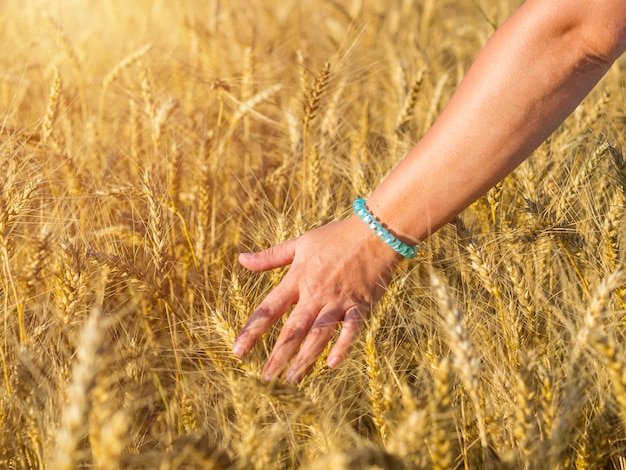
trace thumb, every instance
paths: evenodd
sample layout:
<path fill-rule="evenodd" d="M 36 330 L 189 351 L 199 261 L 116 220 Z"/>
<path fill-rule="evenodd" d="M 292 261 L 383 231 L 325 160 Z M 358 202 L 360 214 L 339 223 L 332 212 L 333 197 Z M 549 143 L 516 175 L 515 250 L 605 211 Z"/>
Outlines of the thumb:
<path fill-rule="evenodd" d="M 265 250 L 255 253 L 240 253 L 238 258 L 241 265 L 253 271 L 265 271 L 288 265 L 292 262 L 295 254 L 295 238 L 271 247 Z"/>

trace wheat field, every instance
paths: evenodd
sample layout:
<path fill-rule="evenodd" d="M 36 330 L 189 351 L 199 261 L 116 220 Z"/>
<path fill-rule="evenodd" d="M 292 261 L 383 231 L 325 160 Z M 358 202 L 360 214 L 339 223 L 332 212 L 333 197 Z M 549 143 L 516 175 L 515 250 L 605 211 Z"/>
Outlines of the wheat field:
<path fill-rule="evenodd" d="M 282 321 L 241 361 L 230 353 L 234 338 L 254 308 L 281 278 L 281 272 L 249 273 L 235 262 L 238 252 L 262 249 L 349 214 L 353 198 L 367 195 L 430 126 L 493 31 L 521 2 L 504 0 L 378 0 L 158 1 L 4 0 L 0 3 L 0 260 L 0 467 L 10 469 L 201 469 L 626 468 L 626 296 L 624 211 L 626 190 L 624 60 L 619 61 L 569 119 L 523 165 L 425 243 L 417 259 L 403 263 L 343 366 L 328 370 L 324 354 L 301 384 L 266 383 L 258 379 Z"/>

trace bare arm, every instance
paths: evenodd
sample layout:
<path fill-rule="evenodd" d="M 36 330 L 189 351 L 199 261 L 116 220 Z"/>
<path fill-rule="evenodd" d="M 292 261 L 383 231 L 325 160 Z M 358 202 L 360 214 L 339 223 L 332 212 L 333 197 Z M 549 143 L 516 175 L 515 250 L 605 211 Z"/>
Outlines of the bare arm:
<path fill-rule="evenodd" d="M 433 127 L 369 197 L 368 208 L 403 240 L 412 243 L 426 238 L 479 197 L 523 161 L 571 112 L 596 84 L 626 47 L 626 2 L 622 0 L 528 0 L 492 37 Z M 264 371 L 264 379 L 274 378 L 286 371 L 287 381 L 299 381 L 328 343 L 338 322 L 344 321 L 339 338 L 329 355 L 328 363 L 333 368 L 346 356 L 371 308 L 380 298 L 399 260 L 398 255 L 378 239 L 364 223 L 354 216 L 343 221 L 330 224 L 259 253 L 240 255 L 240 262 L 249 269 L 261 271 L 291 264 L 289 272 L 253 313 L 237 339 L 233 351 L 238 357 L 248 352 L 254 344 L 291 305 L 296 305 L 281 332 Z"/>
<path fill-rule="evenodd" d="M 370 197 L 368 203 L 373 212 L 408 240 L 422 240 L 444 224 L 483 194 L 521 163 L 576 107 L 605 73 L 624 48 L 624 24 L 626 20 L 626 1 L 551 1 L 529 0 L 495 33 L 477 59 L 444 111 L 427 134 Z"/>

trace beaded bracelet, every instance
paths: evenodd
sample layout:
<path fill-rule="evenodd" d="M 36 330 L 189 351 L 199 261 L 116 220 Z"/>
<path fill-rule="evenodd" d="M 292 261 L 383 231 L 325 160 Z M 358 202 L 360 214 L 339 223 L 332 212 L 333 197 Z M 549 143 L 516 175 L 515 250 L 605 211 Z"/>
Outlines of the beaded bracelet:
<path fill-rule="evenodd" d="M 412 258 L 416 256 L 417 252 L 417 248 L 409 245 L 399 240 L 386 229 L 366 207 L 366 201 L 362 198 L 357 198 L 353 203 L 353 208 L 356 215 L 368 225 L 380 239 L 397 252 L 407 258 Z"/>

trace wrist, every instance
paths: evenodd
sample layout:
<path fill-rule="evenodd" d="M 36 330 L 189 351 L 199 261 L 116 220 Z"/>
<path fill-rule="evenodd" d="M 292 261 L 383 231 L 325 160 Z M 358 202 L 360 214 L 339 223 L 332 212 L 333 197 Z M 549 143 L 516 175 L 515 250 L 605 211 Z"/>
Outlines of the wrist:
<path fill-rule="evenodd" d="M 384 223 L 377 218 L 369 209 L 366 202 L 363 198 L 356 198 L 353 203 L 353 209 L 356 215 L 366 224 L 380 240 L 399 254 L 406 258 L 412 258 L 416 256 L 417 252 L 417 247 L 411 244 L 406 243 L 400 239 L 386 227 Z"/>

